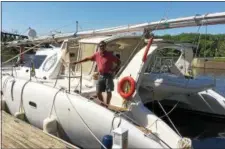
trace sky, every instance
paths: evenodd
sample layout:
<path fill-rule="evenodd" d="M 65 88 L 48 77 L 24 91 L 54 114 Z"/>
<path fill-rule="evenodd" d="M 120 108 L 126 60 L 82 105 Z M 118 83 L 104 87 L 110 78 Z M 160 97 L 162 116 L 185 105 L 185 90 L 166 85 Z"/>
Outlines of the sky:
<path fill-rule="evenodd" d="M 122 25 L 132 24 L 155 21 L 159 21 L 163 18 L 171 19 L 180 17 L 193 16 L 197 14 L 202 14 L 220 12 L 225 11 L 225 2 L 177 2 L 173 1 L 159 2 L 129 2 L 2 2 L 2 30 L 11 32 L 15 30 L 22 34 L 27 34 L 28 26 L 36 30 L 38 36 L 50 34 L 51 31 L 66 32 L 76 32 L 76 21 L 79 21 L 79 30 L 97 29 Z M 190 28 L 174 29 L 157 31 L 158 34 L 177 34 L 187 32 L 197 33 L 199 27 L 188 27 Z M 220 34 L 225 34 L 225 25 L 216 25 L 212 26 L 208 26 L 206 31 L 206 27 L 202 27 L 199 31 L 203 33 Z"/>

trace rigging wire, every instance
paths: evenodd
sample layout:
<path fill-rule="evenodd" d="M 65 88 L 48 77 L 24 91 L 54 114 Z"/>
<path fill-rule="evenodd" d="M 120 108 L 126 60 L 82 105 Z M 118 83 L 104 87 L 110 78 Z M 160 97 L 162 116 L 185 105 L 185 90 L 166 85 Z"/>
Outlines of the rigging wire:
<path fill-rule="evenodd" d="M 67 93 L 65 91 L 66 96 L 73 108 L 76 112 L 80 118 L 81 120 L 81 121 L 91 134 L 97 141 L 104 149 L 107 149 L 105 146 L 97 137 L 93 132 L 91 129 L 82 117 L 76 108 L 73 104 Z"/>
<path fill-rule="evenodd" d="M 168 119 L 176 131 L 180 137 L 182 137 L 178 130 L 174 124 L 171 120 L 168 115 L 164 109 L 164 108 L 158 100 L 157 100 L 161 108 L 165 114 L 165 115 Z M 164 18 L 162 18 L 156 26 L 154 30 L 153 31 L 157 30 L 162 21 L 164 20 L 163 24 L 164 22 L 165 24 L 168 20 L 168 16 L 167 19 L 164 19 L 166 17 L 167 12 L 168 14 L 169 9 L 170 8 L 166 9 L 164 15 L 166 16 Z M 153 71 L 149 72 L 152 73 L 152 72 Z"/>

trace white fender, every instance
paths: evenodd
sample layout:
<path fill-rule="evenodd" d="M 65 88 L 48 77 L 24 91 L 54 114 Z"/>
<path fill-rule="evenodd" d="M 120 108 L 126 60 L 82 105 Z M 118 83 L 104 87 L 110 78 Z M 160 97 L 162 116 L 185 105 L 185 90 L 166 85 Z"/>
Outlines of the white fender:
<path fill-rule="evenodd" d="M 193 149 L 192 144 L 192 143 L 191 139 L 187 138 L 183 137 L 185 138 L 180 139 L 178 142 L 178 148 L 185 149 Z"/>
<path fill-rule="evenodd" d="M 46 117 L 48 118 L 44 119 L 43 124 L 43 131 L 50 134 L 57 136 L 57 122 L 56 118 L 52 117 Z"/>
<path fill-rule="evenodd" d="M 23 112 L 16 112 L 14 115 L 15 117 L 19 119 L 24 121 L 25 119 L 25 113 Z"/>

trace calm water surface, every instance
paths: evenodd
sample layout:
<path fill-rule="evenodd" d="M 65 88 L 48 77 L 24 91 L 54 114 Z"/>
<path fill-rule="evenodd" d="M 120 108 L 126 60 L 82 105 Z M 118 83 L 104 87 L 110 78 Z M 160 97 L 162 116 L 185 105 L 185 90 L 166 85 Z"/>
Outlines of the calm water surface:
<path fill-rule="evenodd" d="M 215 78 L 216 86 L 214 90 L 215 90 L 222 95 L 225 96 L 225 70 L 207 69 L 195 69 L 197 68 L 193 69 L 193 72 L 196 77 L 210 77 Z M 199 138 L 193 139 L 193 144 L 194 148 L 204 149 L 208 148 L 209 149 L 220 149 L 225 148 L 225 122 L 224 125 L 224 130 L 218 133 L 213 137 L 205 139 L 197 139 Z M 211 125 L 210 129 L 216 129 L 217 126 L 210 124 Z M 203 126 L 199 120 L 199 127 Z M 206 130 L 203 133 L 208 131 Z M 210 127 L 206 128 L 209 129 L 209 128 Z M 197 127 L 196 129 L 198 129 Z"/>
<path fill-rule="evenodd" d="M 215 90 L 224 96 L 225 96 L 225 70 L 209 69 L 195 69 L 197 68 L 193 69 L 193 74 L 197 77 L 208 77 L 215 78 L 216 80 L 216 86 Z"/>

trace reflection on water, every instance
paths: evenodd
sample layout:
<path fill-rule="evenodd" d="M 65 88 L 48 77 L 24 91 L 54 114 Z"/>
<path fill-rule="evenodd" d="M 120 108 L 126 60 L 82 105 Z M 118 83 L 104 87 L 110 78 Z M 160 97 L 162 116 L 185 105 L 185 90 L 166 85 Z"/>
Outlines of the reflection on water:
<path fill-rule="evenodd" d="M 215 90 L 222 95 L 225 96 L 225 70 L 211 69 L 204 69 L 194 68 L 193 71 L 193 75 L 196 77 L 210 77 L 214 79 L 215 79 L 216 85 L 215 89 L 213 90 Z"/>
<path fill-rule="evenodd" d="M 213 76 L 217 77 L 221 77 L 225 79 L 225 68 L 224 70 L 222 69 L 206 69 L 196 68 L 191 69 L 193 70 L 193 74 L 196 76 L 203 75 L 204 76 L 205 75 L 206 76 L 210 76 L 215 77 Z"/>
<path fill-rule="evenodd" d="M 193 140 L 192 144 L 193 142 L 193 145 L 194 149 L 224 149 L 225 147 L 225 139 L 223 138 L 208 138 L 210 139 L 200 140 Z"/>
<path fill-rule="evenodd" d="M 193 75 L 196 77 L 210 77 L 214 78 L 216 83 L 216 87 L 213 89 L 222 95 L 225 96 L 225 70 L 211 69 L 204 69 L 194 68 L 193 71 Z M 219 135 L 214 137 L 216 138 L 209 138 L 201 140 L 193 140 L 193 144 L 194 148 L 203 149 L 207 149 L 205 148 L 211 149 L 209 148 L 220 149 L 225 148 L 225 131 L 222 132 L 217 134 Z M 212 124 L 211 127 L 212 125 L 211 129 L 215 129 L 215 126 L 214 128 Z"/>

